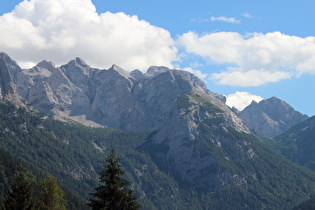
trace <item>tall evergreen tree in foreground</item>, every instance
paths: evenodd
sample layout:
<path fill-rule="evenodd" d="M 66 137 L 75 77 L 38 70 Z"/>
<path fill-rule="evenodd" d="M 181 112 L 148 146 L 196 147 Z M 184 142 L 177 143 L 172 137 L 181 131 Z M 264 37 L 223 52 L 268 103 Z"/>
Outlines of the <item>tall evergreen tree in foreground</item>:
<path fill-rule="evenodd" d="M 65 210 L 66 208 L 66 202 L 64 196 L 64 192 L 59 185 L 56 179 L 49 175 L 41 182 L 40 187 L 40 201 L 41 209 L 54 210 Z"/>
<path fill-rule="evenodd" d="M 121 177 L 126 173 L 121 169 L 121 165 L 118 158 L 116 156 L 114 150 L 111 150 L 110 154 L 107 158 L 107 165 L 104 165 L 104 168 L 100 174 L 100 182 L 104 184 L 100 186 L 93 189 L 95 192 L 90 194 L 95 198 L 93 199 L 89 199 L 89 203 L 86 204 L 94 210 L 104 209 L 113 210 L 133 210 L 140 209 L 141 205 L 137 201 L 137 197 L 133 193 L 133 192 L 129 187 L 131 183 L 127 180 Z"/>
<path fill-rule="evenodd" d="M 11 185 L 9 191 L 4 199 L 1 209 L 6 210 L 27 210 L 34 209 L 34 207 L 35 199 L 33 195 L 34 191 L 33 185 L 26 171 L 20 171 L 22 172 L 18 172 L 16 177 L 14 181 Z"/>

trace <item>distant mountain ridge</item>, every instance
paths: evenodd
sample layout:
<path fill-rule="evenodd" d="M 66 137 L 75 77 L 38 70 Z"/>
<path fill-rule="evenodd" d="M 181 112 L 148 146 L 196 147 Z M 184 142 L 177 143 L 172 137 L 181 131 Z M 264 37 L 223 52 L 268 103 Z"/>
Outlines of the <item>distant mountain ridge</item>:
<path fill-rule="evenodd" d="M 89 67 L 82 59 L 77 58 L 60 67 L 55 67 L 53 63 L 45 61 L 41 62 L 31 69 L 22 69 L 3 52 L 0 57 L 8 66 L 12 80 L 12 87 L 15 86 L 16 91 L 28 104 L 45 113 L 73 119 L 89 125 L 98 124 L 124 130 L 139 130 L 154 129 L 158 128 L 165 119 L 159 112 L 159 108 L 154 101 L 163 87 L 162 82 L 157 80 L 159 74 L 165 74 L 166 82 L 178 72 L 194 85 L 200 85 L 199 89 L 209 96 L 218 98 L 220 100 L 225 101 L 225 96 L 214 93 L 206 89 L 204 82 L 189 72 L 171 70 L 165 67 L 159 67 L 151 66 L 146 74 L 138 73 L 138 77 L 133 78 L 134 73 L 129 74 L 119 67 L 114 64 L 109 70 L 103 70 Z M 157 91 L 145 86 L 156 86 Z M 168 109 L 165 105 L 162 112 Z M 182 90 L 178 90 L 176 94 L 180 94 Z M 156 84 L 149 84 L 152 82 L 156 82 Z M 141 93 L 145 91 L 150 91 L 146 93 Z M 143 98 L 144 94 L 148 98 Z M 115 106 L 111 105 L 115 102 Z"/>
<path fill-rule="evenodd" d="M 254 101 L 242 111 L 238 113 L 248 127 L 256 131 L 259 135 L 267 137 L 273 137 L 282 133 L 288 129 L 292 126 L 307 119 L 309 117 L 299 112 L 294 110 L 290 105 L 283 101 L 275 97 L 271 97 L 273 98 L 263 100 L 258 103 Z"/>

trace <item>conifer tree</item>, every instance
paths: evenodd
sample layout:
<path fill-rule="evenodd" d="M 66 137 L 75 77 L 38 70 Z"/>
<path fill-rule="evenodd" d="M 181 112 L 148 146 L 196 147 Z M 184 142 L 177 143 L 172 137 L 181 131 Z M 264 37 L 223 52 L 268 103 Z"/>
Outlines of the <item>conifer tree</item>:
<path fill-rule="evenodd" d="M 65 207 L 66 202 L 64 196 L 64 192 L 59 185 L 56 179 L 49 175 L 40 183 L 40 195 L 41 209 L 54 210 L 66 210 L 66 205 Z"/>
<path fill-rule="evenodd" d="M 35 198 L 33 196 L 34 191 L 32 181 L 31 183 L 30 179 L 25 171 L 20 171 L 22 172 L 18 172 L 16 177 L 14 181 L 10 186 L 10 188 L 4 199 L 1 209 L 6 210 L 29 210 L 34 209 Z"/>
<path fill-rule="evenodd" d="M 86 204 L 94 210 L 104 209 L 109 210 L 131 210 L 140 209 L 141 205 L 137 201 L 137 197 L 133 193 L 133 191 L 129 188 L 130 182 L 122 177 L 125 172 L 121 168 L 121 164 L 120 166 L 119 160 L 116 156 L 114 150 L 111 150 L 110 154 L 107 158 L 107 165 L 104 165 L 104 168 L 100 174 L 100 182 L 104 184 L 100 186 L 93 189 L 95 192 L 90 194 L 95 198 L 93 199 L 89 199 L 89 203 Z"/>

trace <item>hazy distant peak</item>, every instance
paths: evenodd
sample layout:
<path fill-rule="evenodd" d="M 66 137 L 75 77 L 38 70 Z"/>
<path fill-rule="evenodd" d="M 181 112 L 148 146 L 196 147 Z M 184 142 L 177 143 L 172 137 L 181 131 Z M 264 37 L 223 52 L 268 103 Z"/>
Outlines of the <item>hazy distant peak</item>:
<path fill-rule="evenodd" d="M 20 66 L 15 62 L 17 61 L 12 60 L 9 55 L 3 52 L 0 52 L 0 58 L 1 58 L 5 61 L 6 65 L 10 68 L 9 69 L 16 71 L 20 71 L 21 70 Z"/>
<path fill-rule="evenodd" d="M 149 67 L 146 73 L 147 74 L 151 76 L 154 76 L 161 73 L 165 72 L 170 71 L 170 69 L 166 67 L 162 66 L 153 66 Z"/>
<path fill-rule="evenodd" d="M 7 54 L 4 52 L 0 52 L 0 56 L 1 58 L 5 57 L 9 57 L 8 54 Z"/>
<path fill-rule="evenodd" d="M 131 76 L 137 80 L 139 80 L 145 77 L 144 76 L 144 75 L 140 70 L 136 69 L 137 70 L 133 70 L 130 74 Z"/>
<path fill-rule="evenodd" d="M 79 64 L 79 65 L 84 67 L 88 67 L 88 66 L 84 60 L 78 57 L 76 57 L 74 61 Z"/>
<path fill-rule="evenodd" d="M 53 63 L 50 61 L 42 60 L 44 61 L 42 61 L 36 65 L 36 67 L 43 68 L 49 70 L 54 69 L 56 68 L 54 63 Z"/>
<path fill-rule="evenodd" d="M 76 66 L 80 67 L 78 66 L 85 67 L 89 67 L 89 65 L 87 65 L 85 61 L 82 59 L 78 57 L 76 57 L 76 58 L 68 62 L 67 65 L 72 65 Z"/>
<path fill-rule="evenodd" d="M 273 96 L 270 98 L 265 100 L 265 101 L 272 102 L 276 102 L 287 103 L 282 100 L 274 96 Z"/>
<path fill-rule="evenodd" d="M 257 105 L 259 102 L 258 102 L 254 100 L 253 99 L 249 106 Z"/>
<path fill-rule="evenodd" d="M 271 98 L 263 100 L 258 103 L 254 101 L 242 111 L 238 114 L 242 118 L 249 128 L 256 130 L 258 134 L 263 136 L 272 137 L 277 135 L 285 131 L 290 127 L 295 124 L 300 122 L 308 118 L 308 116 L 300 113 L 292 108 L 289 104 L 282 100 L 276 97 L 271 97 Z"/>

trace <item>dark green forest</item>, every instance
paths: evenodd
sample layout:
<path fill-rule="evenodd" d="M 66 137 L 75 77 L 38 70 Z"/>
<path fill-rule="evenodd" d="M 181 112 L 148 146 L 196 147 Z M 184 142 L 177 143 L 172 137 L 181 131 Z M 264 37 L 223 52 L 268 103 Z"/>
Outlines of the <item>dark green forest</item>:
<path fill-rule="evenodd" d="M 314 116 L 298 124 L 293 126 L 287 131 L 282 134 L 275 137 L 272 142 L 273 147 L 287 158 L 292 161 L 299 164 L 307 167 L 315 171 L 315 157 L 314 153 L 315 149 L 315 116 Z"/>
<path fill-rule="evenodd" d="M 132 182 L 131 186 L 144 209 L 289 209 L 308 199 L 315 194 L 315 176 L 314 172 L 292 163 L 283 157 L 277 154 L 253 135 L 239 133 L 231 130 L 228 135 L 233 135 L 235 139 L 245 140 L 251 143 L 258 157 L 265 157 L 247 161 L 240 160 L 232 162 L 224 159 L 222 151 L 208 151 L 221 161 L 221 165 L 231 172 L 235 171 L 239 174 L 251 172 L 251 176 L 246 177 L 246 183 L 239 185 L 226 185 L 214 191 L 205 191 L 186 184 L 177 179 L 172 172 L 162 169 L 157 161 L 152 159 L 150 152 L 140 149 L 143 144 L 150 139 L 151 131 L 143 132 L 128 132 L 120 131 L 109 128 L 90 128 L 74 122 L 61 122 L 36 112 L 1 102 L 0 107 L 0 202 L 8 189 L 9 185 L 13 182 L 15 173 L 20 170 L 22 165 L 26 168 L 39 180 L 48 175 L 55 177 L 64 191 L 68 209 L 89 209 L 85 204 L 94 188 L 99 185 L 98 175 L 101 171 L 111 149 L 115 149 L 125 171 L 125 178 Z"/>

